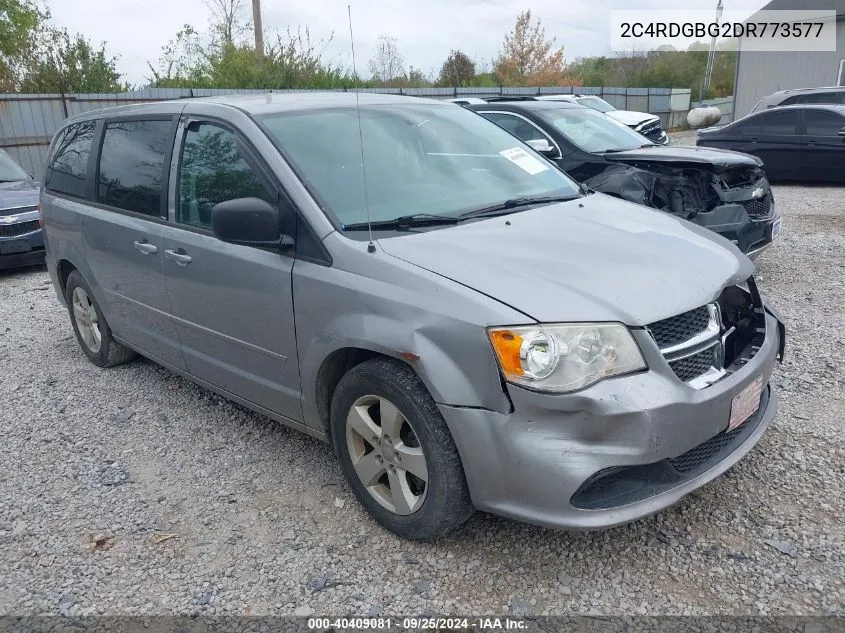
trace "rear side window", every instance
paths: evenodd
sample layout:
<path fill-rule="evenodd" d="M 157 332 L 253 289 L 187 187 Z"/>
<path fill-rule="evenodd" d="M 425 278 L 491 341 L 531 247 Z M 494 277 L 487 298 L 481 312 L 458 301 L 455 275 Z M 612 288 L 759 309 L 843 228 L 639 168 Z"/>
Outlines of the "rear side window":
<path fill-rule="evenodd" d="M 840 130 L 845 129 L 845 118 L 839 116 L 833 113 L 819 110 L 808 110 L 805 112 L 806 134 L 810 136 L 837 136 Z"/>
<path fill-rule="evenodd" d="M 816 104 L 839 104 L 843 103 L 843 97 L 845 97 L 845 91 L 840 92 L 829 92 L 815 93 L 804 95 L 799 101 L 799 103 Z"/>
<path fill-rule="evenodd" d="M 107 123 L 105 127 L 97 180 L 97 201 L 120 209 L 157 217 L 166 215 L 166 198 L 163 186 L 166 162 L 172 145 L 172 122 L 168 120 L 140 120 Z"/>
<path fill-rule="evenodd" d="M 236 136 L 229 130 L 213 123 L 195 122 L 188 127 L 185 137 L 179 172 L 177 219 L 179 223 L 211 229 L 211 210 L 218 203 L 233 199 L 252 197 L 262 199 L 271 204 L 275 204 L 275 200 L 243 155 Z"/>
<path fill-rule="evenodd" d="M 548 137 L 532 125 L 521 118 L 512 115 L 506 114 L 487 112 L 480 113 L 486 118 L 492 121 L 512 134 L 521 140 L 525 141 L 541 139 L 548 139 Z"/>
<path fill-rule="evenodd" d="M 94 120 L 67 126 L 58 135 L 51 160 L 48 165 L 45 177 L 45 189 L 77 197 L 85 197 L 86 192 L 87 167 L 95 126 Z"/>
<path fill-rule="evenodd" d="M 741 124 L 741 133 L 746 136 L 767 135 L 797 135 L 797 128 L 798 114 L 796 110 L 787 110 L 783 111 L 768 111 L 757 115 L 745 122 Z"/>

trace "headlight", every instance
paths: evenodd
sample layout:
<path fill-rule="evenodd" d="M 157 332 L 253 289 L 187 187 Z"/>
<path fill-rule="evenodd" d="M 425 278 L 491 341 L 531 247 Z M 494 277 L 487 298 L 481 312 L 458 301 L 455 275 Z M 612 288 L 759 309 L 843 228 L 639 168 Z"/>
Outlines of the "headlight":
<path fill-rule="evenodd" d="M 506 380 L 534 390 L 560 393 L 578 390 L 606 378 L 642 370 L 647 366 L 637 345 L 627 328 L 620 324 L 548 324 L 532 326 L 489 328 L 488 335 Z"/>

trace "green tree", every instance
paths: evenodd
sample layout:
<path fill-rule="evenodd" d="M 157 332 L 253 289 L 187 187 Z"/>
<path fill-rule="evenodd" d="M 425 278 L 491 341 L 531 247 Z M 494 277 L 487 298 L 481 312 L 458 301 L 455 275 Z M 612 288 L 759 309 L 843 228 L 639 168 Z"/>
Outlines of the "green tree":
<path fill-rule="evenodd" d="M 116 69 L 116 58 L 108 56 L 104 43 L 97 49 L 85 37 L 51 25 L 49 10 L 43 9 L 32 0 L 0 0 L 0 91 L 11 92 L 110 92 L 126 90 L 127 86 L 120 81 L 120 75 Z"/>
<path fill-rule="evenodd" d="M 667 47 L 646 53 L 634 51 L 614 57 L 581 58 L 569 66 L 572 73 L 580 76 L 584 85 L 595 86 L 691 88 L 693 99 L 728 96 L 732 94 L 736 59 L 736 52 L 726 47 L 717 48 L 714 60 L 711 89 L 707 95 L 699 95 L 706 70 L 708 43 L 698 42 L 689 46 L 687 50 L 677 50 Z"/>
<path fill-rule="evenodd" d="M 326 47 L 327 42 L 313 43 L 308 29 L 287 30 L 284 34 L 275 33 L 275 41 L 270 39 L 263 60 L 259 63 L 253 46 L 248 43 L 229 43 L 224 40 L 201 35 L 187 24 L 164 48 L 157 67 L 149 64 L 152 75 L 151 84 L 158 87 L 215 88 L 329 88 L 350 87 L 355 84 L 354 78 L 344 73 L 340 67 L 325 63 L 318 52 Z"/>
<path fill-rule="evenodd" d="M 79 93 L 110 92 L 124 91 L 129 87 L 120 79 L 121 75 L 116 69 L 116 58 L 107 56 L 104 43 L 97 49 L 80 34 L 72 35 L 65 29 L 59 30 L 51 29 L 46 35 L 47 39 L 39 56 L 32 61 L 21 83 L 21 90 L 25 92 Z"/>
<path fill-rule="evenodd" d="M 438 82 L 441 86 L 455 87 L 468 86 L 476 74 L 476 67 L 474 62 L 464 53 L 458 50 L 452 50 L 443 64 L 440 71 Z"/>
<path fill-rule="evenodd" d="M 17 90 L 30 62 L 36 55 L 40 34 L 49 15 L 30 0 L 0 0 L 0 92 L 12 92 Z"/>

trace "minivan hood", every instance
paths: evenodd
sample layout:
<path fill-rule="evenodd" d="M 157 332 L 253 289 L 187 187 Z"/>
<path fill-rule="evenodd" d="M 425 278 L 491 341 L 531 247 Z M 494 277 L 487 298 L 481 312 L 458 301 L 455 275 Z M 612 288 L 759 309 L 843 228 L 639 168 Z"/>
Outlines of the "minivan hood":
<path fill-rule="evenodd" d="M 457 282 L 493 298 L 540 322 L 588 321 L 615 321 L 638 327 L 712 302 L 724 287 L 744 281 L 753 273 L 753 264 L 728 241 L 703 228 L 661 212 L 597 193 L 581 199 L 447 228 L 380 240 L 379 245 L 386 253 Z"/>
<path fill-rule="evenodd" d="M 671 163 L 676 165 L 685 163 L 699 166 L 710 165 L 718 167 L 753 166 L 762 166 L 762 160 L 755 156 L 729 150 L 694 146 L 662 145 L 648 145 L 643 147 L 619 152 L 610 152 L 602 155 L 606 160 L 633 164 L 638 163 Z"/>
<path fill-rule="evenodd" d="M 649 121 L 659 119 L 658 116 L 647 113 L 623 110 L 613 110 L 604 114 L 611 117 L 627 126 L 632 126 L 637 125 L 645 121 Z"/>

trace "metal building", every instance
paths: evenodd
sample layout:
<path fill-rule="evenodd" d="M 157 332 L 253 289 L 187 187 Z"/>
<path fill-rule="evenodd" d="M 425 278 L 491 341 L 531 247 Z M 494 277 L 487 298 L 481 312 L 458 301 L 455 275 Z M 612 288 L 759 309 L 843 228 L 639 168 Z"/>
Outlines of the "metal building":
<path fill-rule="evenodd" d="M 761 97 L 785 89 L 845 85 L 845 0 L 772 0 L 761 10 L 835 10 L 837 15 L 836 29 L 837 37 L 836 51 L 816 52 L 739 52 L 736 69 L 733 112 L 735 119 L 746 115 Z M 754 21 L 753 15 L 748 21 Z"/>

